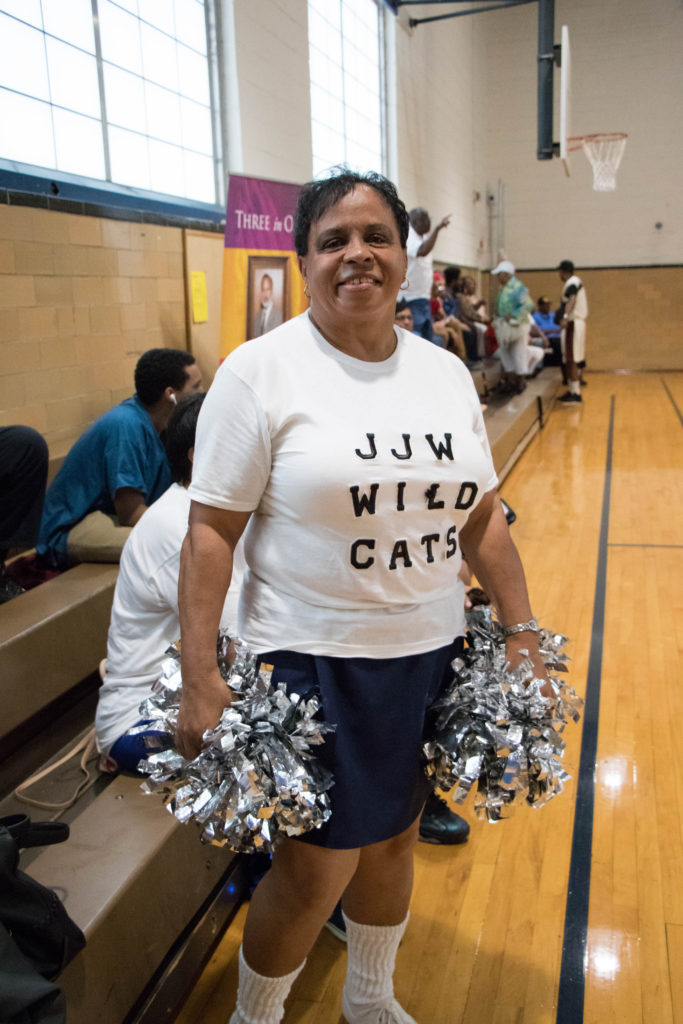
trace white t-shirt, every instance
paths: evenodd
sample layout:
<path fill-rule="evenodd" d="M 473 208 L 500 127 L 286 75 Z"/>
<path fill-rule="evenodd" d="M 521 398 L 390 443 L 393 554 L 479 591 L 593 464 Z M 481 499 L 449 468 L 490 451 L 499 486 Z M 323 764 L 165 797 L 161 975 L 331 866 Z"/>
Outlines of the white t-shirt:
<path fill-rule="evenodd" d="M 418 257 L 417 252 L 420 246 L 429 235 L 419 235 L 410 224 L 406 248 L 408 259 L 406 276 L 409 283 L 408 288 L 400 292 L 400 298 L 410 301 L 421 298 L 429 300 L 433 281 L 433 258 L 431 253 L 425 256 Z"/>
<path fill-rule="evenodd" d="M 586 291 L 581 280 L 577 275 L 573 275 L 565 282 L 563 290 L 563 299 L 568 300 L 574 294 L 576 294 L 576 299 L 574 307 L 569 319 L 574 320 L 585 320 L 588 315 L 588 307 Z"/>
<path fill-rule="evenodd" d="M 144 514 L 133 529 L 123 549 L 113 602 L 108 638 L 106 672 L 99 695 L 95 723 L 98 751 L 107 754 L 114 742 L 139 720 L 139 705 L 149 695 L 151 686 L 158 677 L 161 662 L 168 646 L 178 640 L 180 633 L 177 597 L 180 551 L 187 529 L 190 497 L 186 488 L 174 483 Z M 242 570 L 241 545 L 237 547 L 232 581 L 220 624 L 226 629 L 235 628 L 237 603 Z"/>
<path fill-rule="evenodd" d="M 451 642 L 464 628 L 464 594 L 457 576 L 461 558 L 457 535 L 483 494 L 497 483 L 476 391 L 469 373 L 459 359 L 397 327 L 396 351 L 384 362 L 355 360 L 326 342 L 304 313 L 269 334 L 238 347 L 223 363 L 203 404 L 197 428 L 191 497 L 198 502 L 225 509 L 253 512 L 244 537 L 246 568 L 238 612 L 238 632 L 256 651 L 287 649 L 333 656 L 391 657 L 432 650 Z"/>

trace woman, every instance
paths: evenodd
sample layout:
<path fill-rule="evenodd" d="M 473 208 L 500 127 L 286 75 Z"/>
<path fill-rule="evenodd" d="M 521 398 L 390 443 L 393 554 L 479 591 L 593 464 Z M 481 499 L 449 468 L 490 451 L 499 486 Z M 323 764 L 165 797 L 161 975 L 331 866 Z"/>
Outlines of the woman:
<path fill-rule="evenodd" d="M 254 893 L 245 926 L 237 1007 L 230 1024 L 280 1022 L 285 998 L 322 926 L 342 893 L 348 940 L 348 962 L 342 1009 L 348 1024 L 409 1024 L 413 1020 L 393 998 L 393 960 L 407 922 L 412 879 L 412 856 L 421 808 L 429 791 L 420 761 L 427 708 L 450 677 L 449 667 L 464 629 L 463 589 L 457 577 L 462 550 L 511 631 L 507 644 L 512 663 L 527 649 L 543 672 L 522 571 L 495 489 L 496 480 L 475 389 L 463 363 L 393 324 L 395 301 L 406 271 L 407 213 L 392 184 L 380 176 L 345 173 L 303 187 L 295 221 L 295 244 L 310 311 L 234 351 L 220 367 L 199 419 L 191 492 L 193 500 L 181 566 L 180 595 L 184 692 L 176 740 L 185 757 L 197 754 L 204 730 L 215 725 L 229 697 L 216 665 L 215 640 L 235 544 L 245 528 L 246 571 L 239 608 L 239 633 L 274 669 L 273 676 L 301 694 L 315 689 L 335 732 L 318 752 L 335 774 L 330 821 L 320 830 L 279 844 L 272 867 Z"/>
<path fill-rule="evenodd" d="M 533 309 L 533 302 L 526 287 L 515 275 L 515 266 L 509 261 L 503 260 L 491 271 L 492 275 L 497 275 L 501 286 L 497 302 L 497 316 L 493 325 L 499 345 L 499 355 L 505 374 L 501 382 L 501 390 L 518 394 L 526 388 L 525 378 L 528 372 L 528 339 L 530 327 L 530 314 Z"/>

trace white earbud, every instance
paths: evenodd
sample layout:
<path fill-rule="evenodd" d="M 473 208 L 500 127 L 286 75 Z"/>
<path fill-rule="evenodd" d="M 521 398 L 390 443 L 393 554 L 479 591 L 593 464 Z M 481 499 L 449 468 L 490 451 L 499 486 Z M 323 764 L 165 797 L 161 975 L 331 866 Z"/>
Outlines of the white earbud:
<path fill-rule="evenodd" d="M 174 405 L 177 405 L 177 399 L 174 393 L 171 393 L 170 395 L 170 399 Z"/>

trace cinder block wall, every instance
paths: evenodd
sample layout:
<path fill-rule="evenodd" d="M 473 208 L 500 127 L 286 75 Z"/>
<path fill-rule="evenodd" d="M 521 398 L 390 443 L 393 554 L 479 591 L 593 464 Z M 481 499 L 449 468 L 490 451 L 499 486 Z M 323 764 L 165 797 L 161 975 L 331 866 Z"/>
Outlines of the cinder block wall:
<path fill-rule="evenodd" d="M 46 436 L 52 458 L 62 456 L 95 418 L 133 392 L 133 371 L 141 352 L 156 346 L 186 348 L 186 326 L 183 275 L 183 236 L 182 229 L 105 219 L 20 206 L 0 205 L 0 425 L 20 423 L 32 426 Z"/>
<path fill-rule="evenodd" d="M 683 322 L 683 266 L 663 267 L 576 269 L 585 285 L 589 304 L 589 316 L 587 332 L 587 363 L 590 370 L 683 370 L 682 326 Z M 519 269 L 518 275 L 528 287 L 534 300 L 543 295 L 550 297 L 553 308 L 559 307 L 562 285 L 556 270 L 531 270 Z M 498 290 L 494 280 L 488 274 L 483 293 L 490 295 L 490 308 L 495 310 L 495 301 Z"/>

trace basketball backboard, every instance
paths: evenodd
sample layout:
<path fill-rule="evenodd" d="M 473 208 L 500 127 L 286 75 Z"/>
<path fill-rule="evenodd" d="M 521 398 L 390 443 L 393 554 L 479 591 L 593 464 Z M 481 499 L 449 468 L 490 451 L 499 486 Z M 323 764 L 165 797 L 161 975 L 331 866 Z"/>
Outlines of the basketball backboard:
<path fill-rule="evenodd" d="M 563 25 L 561 31 L 561 38 L 559 58 L 560 66 L 560 98 L 559 121 L 559 156 L 567 176 L 570 177 L 569 154 L 569 139 L 571 135 L 571 59 L 568 27 Z"/>

